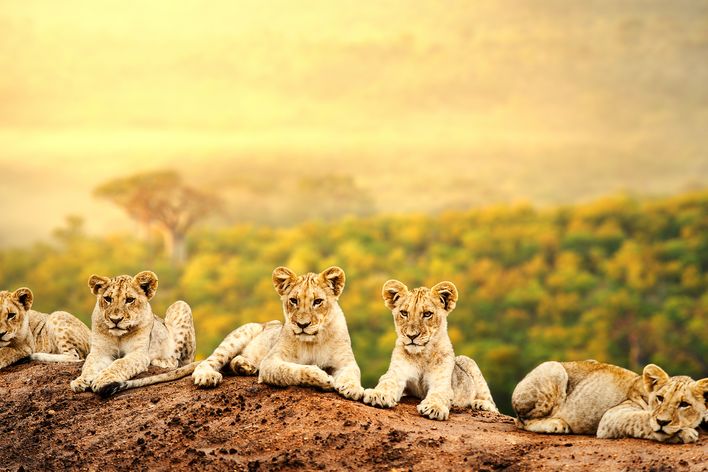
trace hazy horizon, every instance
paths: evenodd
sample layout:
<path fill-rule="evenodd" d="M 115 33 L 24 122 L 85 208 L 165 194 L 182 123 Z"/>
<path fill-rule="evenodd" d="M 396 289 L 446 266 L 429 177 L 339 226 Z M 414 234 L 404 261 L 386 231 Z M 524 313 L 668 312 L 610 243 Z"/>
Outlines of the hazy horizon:
<path fill-rule="evenodd" d="M 278 208 L 279 193 L 292 191 L 299 179 L 327 175 L 350 175 L 362 191 L 373 197 L 377 212 L 434 211 L 524 200 L 541 205 L 573 203 L 623 191 L 644 195 L 665 195 L 708 185 L 708 29 L 708 4 L 701 2 L 535 0 L 510 8 L 502 1 L 461 2 L 377 3 L 311 1 L 304 4 L 247 1 L 171 2 L 104 1 L 100 2 L 33 0 L 7 3 L 0 16 L 3 39 L 0 43 L 0 176 L 0 204 L 5 223 L 0 245 L 19 245 L 46 238 L 70 213 L 84 217 L 92 234 L 132 230 L 133 224 L 117 209 L 90 196 L 92 189 L 109 179 L 167 167 L 182 171 L 191 183 L 221 191 L 231 211 L 226 222 L 277 222 L 285 210 Z"/>

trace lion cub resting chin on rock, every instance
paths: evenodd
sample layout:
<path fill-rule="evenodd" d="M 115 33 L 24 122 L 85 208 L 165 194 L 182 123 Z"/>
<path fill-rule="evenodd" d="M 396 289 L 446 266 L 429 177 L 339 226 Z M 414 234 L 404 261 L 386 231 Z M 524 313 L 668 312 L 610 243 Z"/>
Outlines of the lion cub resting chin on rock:
<path fill-rule="evenodd" d="M 23 287 L 12 292 L 0 291 L 0 370 L 24 358 L 45 362 L 77 362 L 86 357 L 89 349 L 90 330 L 78 319 L 65 311 L 57 311 L 50 314 L 45 314 L 31 309 L 33 302 L 33 295 L 30 289 Z"/>
<path fill-rule="evenodd" d="M 645 367 L 641 376 L 620 367 L 591 360 L 574 362 L 545 362 L 534 369 L 517 385 L 512 395 L 512 406 L 517 414 L 517 426 L 528 431 L 543 433 L 597 434 L 597 438 L 620 438 L 629 437 L 650 439 L 662 442 L 683 443 L 695 442 L 698 438 L 697 428 L 706 417 L 706 400 L 708 393 L 708 378 L 696 381 L 686 376 L 670 376 L 656 365 L 650 364 Z"/>
<path fill-rule="evenodd" d="M 435 420 L 448 419 L 450 406 L 498 412 L 482 373 L 474 361 L 466 356 L 455 356 L 447 331 L 447 316 L 455 308 L 458 295 L 455 285 L 450 282 L 442 282 L 431 288 L 421 287 L 410 291 L 402 282 L 390 280 L 384 284 L 382 293 L 386 306 L 392 310 L 397 337 L 389 369 L 381 378 L 375 389 L 365 389 L 363 402 L 378 407 L 394 407 L 404 393 L 423 399 L 417 408 L 420 414 Z"/>
<path fill-rule="evenodd" d="M 177 379 L 190 374 L 197 365 L 193 361 L 195 350 L 195 331 L 190 307 L 184 301 L 177 301 L 168 308 L 164 320 L 154 315 L 149 302 L 157 291 L 158 279 L 153 272 L 143 271 L 133 277 L 126 275 L 111 278 L 94 275 L 89 279 L 89 286 L 97 301 L 92 316 L 91 347 L 80 376 L 71 382 L 72 391 L 79 392 L 90 390 L 105 396 L 130 388 Z M 169 372 L 133 380 L 128 380 L 147 370 L 150 365 L 165 368 L 177 368 Z"/>
<path fill-rule="evenodd" d="M 227 363 L 236 374 L 253 375 L 259 372 L 259 382 L 281 386 L 298 385 L 318 387 L 325 390 L 335 390 L 346 398 L 359 400 L 363 393 L 360 378 L 360 371 L 353 354 L 345 318 L 337 301 L 345 286 L 345 274 L 341 268 L 333 266 L 318 274 L 310 273 L 298 275 L 286 267 L 277 267 L 272 274 L 273 284 L 282 302 L 285 322 L 251 323 L 242 326 L 230 333 L 207 359 L 199 364 L 193 375 L 195 385 L 202 387 L 214 387 L 222 381 L 221 370 Z"/>

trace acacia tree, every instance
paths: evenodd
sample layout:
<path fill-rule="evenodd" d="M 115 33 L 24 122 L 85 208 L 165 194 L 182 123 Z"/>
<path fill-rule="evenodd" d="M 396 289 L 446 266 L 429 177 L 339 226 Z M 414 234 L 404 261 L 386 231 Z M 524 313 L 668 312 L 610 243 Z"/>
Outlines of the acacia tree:
<path fill-rule="evenodd" d="M 179 174 L 173 171 L 156 171 L 108 181 L 94 190 L 94 195 L 108 200 L 120 207 L 132 218 L 147 227 L 155 227 L 162 235 L 166 252 L 176 264 L 182 264 L 186 259 L 186 234 L 195 223 L 217 210 L 221 201 L 213 194 L 186 185 Z"/>

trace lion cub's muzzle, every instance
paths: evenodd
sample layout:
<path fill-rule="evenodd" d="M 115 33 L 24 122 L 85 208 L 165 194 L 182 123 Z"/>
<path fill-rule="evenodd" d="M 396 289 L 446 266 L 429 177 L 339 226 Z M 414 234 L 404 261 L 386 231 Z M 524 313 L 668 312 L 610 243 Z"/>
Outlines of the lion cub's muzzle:
<path fill-rule="evenodd" d="M 671 425 L 672 420 L 661 420 L 657 418 L 652 418 L 650 423 L 652 428 L 654 432 L 658 434 L 667 436 L 671 436 L 677 433 L 681 429 Z"/>
<path fill-rule="evenodd" d="M 309 321 L 301 321 L 303 322 L 293 320 L 293 332 L 296 336 L 301 337 L 304 339 L 311 337 L 313 337 L 318 333 L 319 329 L 318 325 L 314 325 Z"/>
<path fill-rule="evenodd" d="M 14 332 L 10 333 L 6 332 L 0 332 L 0 347 L 5 347 L 10 344 L 10 342 L 14 337 L 15 339 L 16 333 Z"/>
<path fill-rule="evenodd" d="M 404 348 L 412 352 L 416 352 L 426 346 L 430 340 L 430 336 L 425 336 L 421 337 L 422 332 L 418 331 L 419 332 L 406 332 L 404 335 L 402 332 L 401 338 L 403 342 Z"/>
<path fill-rule="evenodd" d="M 104 315 L 104 321 L 109 331 L 114 335 L 120 335 L 126 333 L 130 327 L 130 323 L 128 319 L 127 321 L 123 315 L 124 314 L 117 313 L 113 313 Z"/>

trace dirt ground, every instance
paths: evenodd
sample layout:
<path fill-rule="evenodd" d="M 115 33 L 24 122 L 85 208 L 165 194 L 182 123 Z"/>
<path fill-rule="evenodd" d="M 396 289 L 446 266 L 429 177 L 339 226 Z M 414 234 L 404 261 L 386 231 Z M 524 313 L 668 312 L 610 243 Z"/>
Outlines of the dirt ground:
<path fill-rule="evenodd" d="M 391 410 L 376 409 L 334 395 L 296 387 L 281 389 L 258 384 L 253 377 L 225 377 L 225 382 L 214 390 L 196 390 L 189 379 L 125 392 L 105 401 L 90 393 L 74 394 L 68 388 L 69 381 L 80 373 L 80 365 L 45 365 L 33 363 L 13 366 L 0 373 L 0 470 L 247 470 L 489 470 L 581 470 L 708 471 L 708 435 L 702 434 L 699 443 L 687 445 L 666 445 L 644 440 L 599 440 L 592 437 L 538 435 L 516 430 L 511 417 L 489 413 L 454 412 L 446 423 L 420 418 L 411 399 Z"/>

